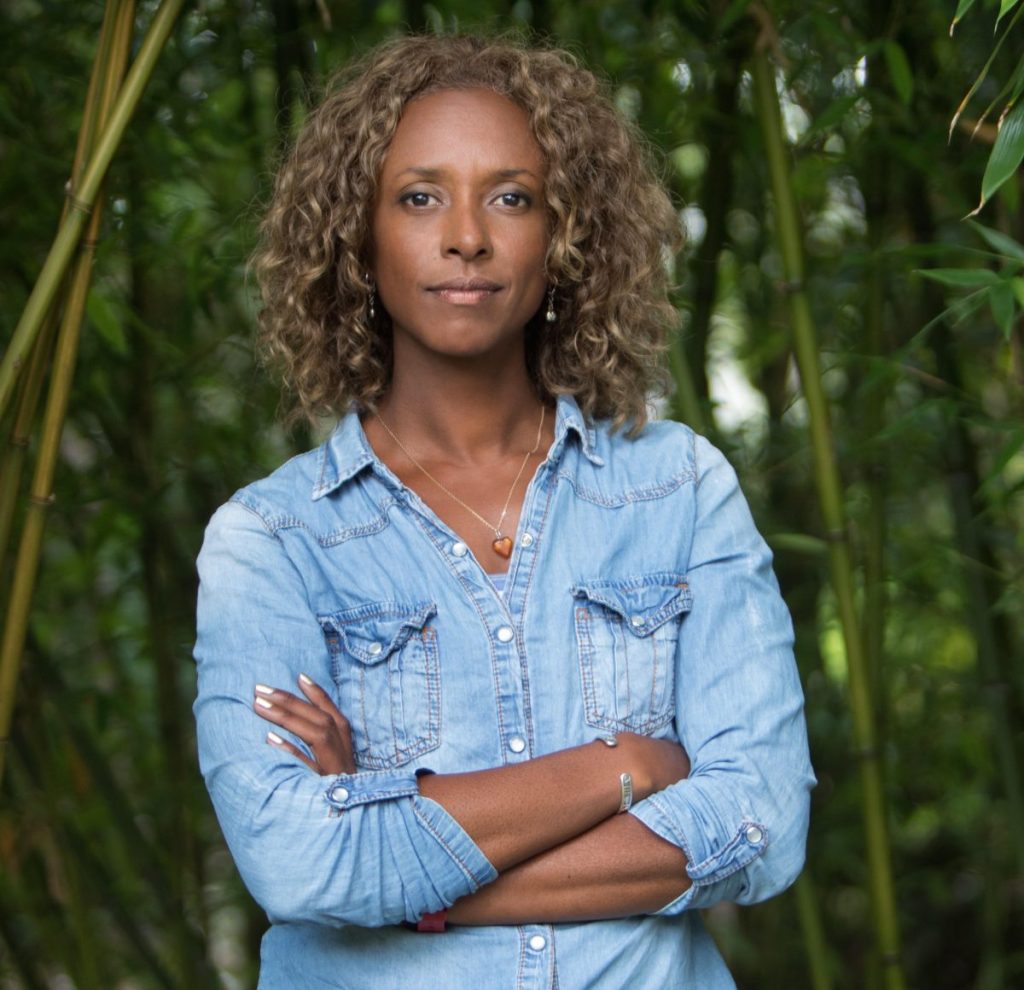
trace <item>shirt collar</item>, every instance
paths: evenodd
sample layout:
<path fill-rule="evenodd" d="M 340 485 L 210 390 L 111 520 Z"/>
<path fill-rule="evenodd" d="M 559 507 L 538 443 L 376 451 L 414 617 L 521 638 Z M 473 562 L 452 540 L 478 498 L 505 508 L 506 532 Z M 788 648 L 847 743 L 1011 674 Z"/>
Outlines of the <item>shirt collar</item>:
<path fill-rule="evenodd" d="M 311 492 L 311 498 L 315 501 L 334 491 L 375 461 L 376 457 L 366 438 L 357 412 L 353 408 L 343 417 L 328 439 L 320 447 L 317 456 L 316 480 Z M 584 455 L 596 466 L 602 466 L 605 461 L 596 453 L 596 431 L 586 420 L 574 398 L 565 395 L 557 397 L 554 441 L 552 456 L 556 459 L 560 458 L 569 434 L 574 433 L 579 441 Z"/>

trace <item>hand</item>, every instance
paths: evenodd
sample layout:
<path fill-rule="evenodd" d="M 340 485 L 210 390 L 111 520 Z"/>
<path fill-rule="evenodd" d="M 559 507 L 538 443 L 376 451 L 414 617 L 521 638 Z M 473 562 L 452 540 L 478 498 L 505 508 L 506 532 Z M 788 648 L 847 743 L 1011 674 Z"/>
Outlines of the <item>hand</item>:
<path fill-rule="evenodd" d="M 256 684 L 254 710 L 263 718 L 289 731 L 309 746 L 315 756 L 312 760 L 296 746 L 271 731 L 267 737 L 268 744 L 287 750 L 318 774 L 331 775 L 356 772 L 350 724 L 325 691 L 303 673 L 297 681 L 308 702 L 285 691 Z"/>
<path fill-rule="evenodd" d="M 632 772 L 637 800 L 659 791 L 689 776 L 691 766 L 686 752 L 679 743 L 666 739 L 657 739 L 633 733 L 617 733 L 618 745 L 625 749 L 628 758 L 638 769 Z"/>

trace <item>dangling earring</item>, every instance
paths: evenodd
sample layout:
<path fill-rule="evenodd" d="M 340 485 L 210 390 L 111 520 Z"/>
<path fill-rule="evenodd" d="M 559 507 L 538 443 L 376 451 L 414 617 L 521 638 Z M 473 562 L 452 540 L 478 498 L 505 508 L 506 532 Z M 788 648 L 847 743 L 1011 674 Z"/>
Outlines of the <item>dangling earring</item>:
<path fill-rule="evenodd" d="M 545 317 L 547 324 L 554 324 L 557 320 L 557 314 L 554 307 L 555 287 L 551 286 L 549 289 L 548 298 L 548 302 Z"/>
<path fill-rule="evenodd" d="M 369 293 L 368 304 L 368 316 L 371 321 L 375 319 L 376 313 L 375 305 L 376 301 L 376 287 L 368 273 L 365 277 Z"/>

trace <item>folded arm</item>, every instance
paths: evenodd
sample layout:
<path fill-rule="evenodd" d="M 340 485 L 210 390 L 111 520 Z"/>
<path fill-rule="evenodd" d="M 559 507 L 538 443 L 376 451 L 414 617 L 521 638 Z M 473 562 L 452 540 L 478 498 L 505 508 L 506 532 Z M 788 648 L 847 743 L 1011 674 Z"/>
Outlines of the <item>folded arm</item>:
<path fill-rule="evenodd" d="M 501 874 L 496 881 L 460 900 L 449 910 L 448 919 L 452 924 L 477 925 L 576 922 L 655 913 L 680 897 L 691 884 L 686 872 L 686 858 L 680 849 L 659 837 L 630 815 L 616 815 L 576 838 L 547 851 Z"/>
<path fill-rule="evenodd" d="M 614 749 L 597 742 L 540 757 L 527 763 L 466 774 L 418 776 L 409 770 L 338 773 L 326 779 L 315 776 L 281 747 L 268 746 L 253 709 L 268 718 L 281 699 L 272 694 L 254 695 L 255 684 L 291 684 L 296 666 L 324 684 L 331 675 L 323 634 L 308 608 L 302 582 L 277 539 L 255 512 L 232 502 L 213 518 L 199 563 L 201 579 L 196 652 L 200 688 L 195 707 L 202 769 L 231 852 L 251 893 L 273 919 L 372 926 L 416 919 L 465 897 L 513 866 L 585 832 L 616 813 L 620 800 L 619 773 L 631 772 L 640 799 L 684 775 L 689 764 L 677 744 L 624 734 Z"/>

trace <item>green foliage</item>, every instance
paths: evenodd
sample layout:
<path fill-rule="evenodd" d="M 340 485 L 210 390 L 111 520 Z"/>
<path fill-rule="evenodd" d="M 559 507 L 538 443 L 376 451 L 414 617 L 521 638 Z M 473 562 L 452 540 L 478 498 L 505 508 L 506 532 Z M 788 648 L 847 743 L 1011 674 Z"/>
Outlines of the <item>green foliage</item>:
<path fill-rule="evenodd" d="M 1009 74 L 1008 80 L 982 114 L 975 127 L 976 131 L 999 103 L 1003 103 L 993 148 L 981 182 L 981 200 L 971 215 L 978 213 L 998 190 L 1016 174 L 1024 157 L 1024 105 L 1018 105 L 1017 101 L 1024 90 L 1024 56 L 1020 56 L 1015 67 Z M 1004 18 L 1016 8 L 1016 12 L 1004 28 L 982 69 L 956 111 L 951 128 L 955 126 L 970 101 L 986 80 L 1004 45 L 1024 13 L 1024 6 L 1018 6 L 1021 0 L 1001 0 L 996 20 L 996 32 Z M 973 0 L 961 0 L 950 29 L 951 36 L 956 26 L 973 4 Z"/>
<path fill-rule="evenodd" d="M 985 225 L 963 223 L 993 158 L 982 144 L 946 131 L 949 112 L 963 92 L 998 107 L 1020 95 L 1016 51 L 1004 42 L 1024 6 L 1005 2 L 987 18 L 960 0 L 953 42 L 943 4 L 779 4 L 767 25 L 761 5 L 586 2 L 322 4 L 295 0 L 206 1 L 183 14 L 108 177 L 106 213 L 19 694 L 12 755 L 0 795 L 0 981 L 13 987 L 251 987 L 264 923 L 235 874 L 196 771 L 191 719 L 194 560 L 208 515 L 236 489 L 312 441 L 274 426 L 277 395 L 253 361 L 254 292 L 244 270 L 279 149 L 327 72 L 402 27 L 524 26 L 550 33 L 600 71 L 659 152 L 690 241 L 675 265 L 684 335 L 677 345 L 680 394 L 735 463 L 769 542 L 794 619 L 817 776 L 805 902 L 822 923 L 826 975 L 837 989 L 877 985 L 844 652 L 825 572 L 828 542 L 814 501 L 804 396 L 796 378 L 761 134 L 752 113 L 748 57 L 758 37 L 771 48 L 804 238 L 806 279 L 845 485 L 865 634 L 881 638 L 877 709 L 909 985 L 948 990 L 1024 983 L 1021 834 L 1004 756 L 1022 753 L 1024 569 L 1024 241 L 1016 171 L 988 196 Z M 4 8 L 11 29 L 0 32 L 0 342 L 7 343 L 56 228 L 102 6 L 21 0 Z M 709 919 L 743 987 L 811 985 L 797 899 L 789 895 L 750 910 L 716 909 Z M 9 559 L 0 562 L 0 592 L 8 593 Z M 996 142 L 1015 147 L 1005 116 Z M 868 564 L 881 546 L 881 580 Z"/>

